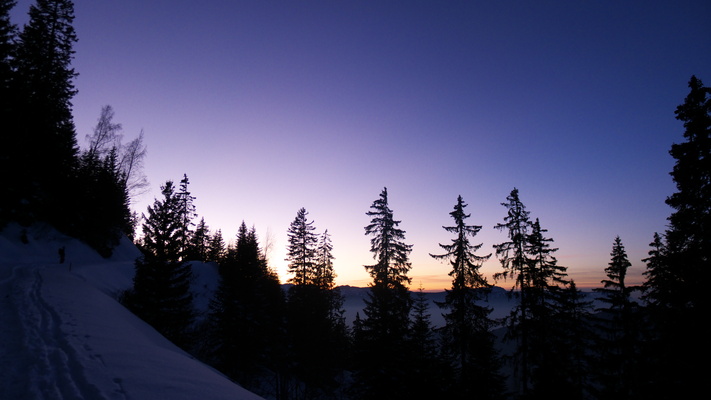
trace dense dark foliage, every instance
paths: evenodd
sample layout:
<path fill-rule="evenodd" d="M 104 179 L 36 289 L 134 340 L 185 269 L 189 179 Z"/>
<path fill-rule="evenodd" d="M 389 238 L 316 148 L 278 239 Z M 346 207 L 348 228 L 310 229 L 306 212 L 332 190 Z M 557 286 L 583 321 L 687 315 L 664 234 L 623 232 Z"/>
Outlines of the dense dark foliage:
<path fill-rule="evenodd" d="M 13 78 L 13 67 L 11 63 L 15 48 L 14 40 L 17 34 L 17 28 L 12 22 L 10 18 L 10 12 L 17 2 L 14 0 L 0 0 L 0 117 L 3 124 L 7 124 L 14 103 L 11 94 L 11 86 Z M 0 170 L 9 166 L 10 148 L 4 148 L 0 153 Z M 1 138 L 6 144 L 11 132 L 3 130 Z M 6 199 L 0 199 L 1 202 Z"/>
<path fill-rule="evenodd" d="M 698 367 L 700 360 L 709 354 L 708 338 L 711 334 L 711 329 L 703 317 L 710 314 L 710 300 L 704 285 L 709 281 L 711 246 L 711 88 L 704 86 L 701 80 L 693 75 L 689 82 L 690 91 L 684 101 L 675 111 L 676 117 L 684 126 L 684 142 L 672 144 L 670 153 L 676 161 L 671 174 L 678 190 L 667 198 L 666 203 L 674 209 L 668 219 L 669 223 L 667 231 L 662 235 L 655 233 L 647 263 L 644 299 L 648 302 L 653 320 L 653 331 L 652 344 L 647 347 L 647 377 L 650 384 L 645 386 L 646 394 L 652 394 L 660 398 L 690 397 L 702 391 L 705 383 L 703 369 Z"/>
<path fill-rule="evenodd" d="M 289 337 L 291 364 L 291 372 L 296 380 L 292 394 L 299 398 L 332 398 L 337 391 L 339 374 L 345 366 L 344 359 L 347 348 L 347 335 L 342 306 L 343 300 L 335 287 L 330 238 L 326 231 L 320 238 L 314 233 L 313 221 L 307 219 L 308 212 L 302 207 L 288 229 L 287 261 L 289 261 L 289 270 L 293 275 L 288 293 L 287 308 L 287 330 Z"/>
<path fill-rule="evenodd" d="M 74 9 L 72 2 L 63 0 L 39 0 L 29 9 L 29 22 L 19 31 L 10 23 L 9 12 L 15 1 L 0 2 L 0 120 L 3 126 L 3 144 L 0 148 L 0 178 L 6 188 L 0 202 L 0 225 L 12 221 L 26 225 L 37 222 L 49 223 L 65 233 L 83 240 L 107 257 L 123 235 L 133 236 L 126 180 L 118 149 L 105 148 L 103 153 L 92 151 L 81 153 L 78 147 L 72 113 L 72 99 L 76 92 L 73 81 L 77 75 L 71 65 L 77 38 L 73 27 Z"/>
<path fill-rule="evenodd" d="M 140 317 L 177 344 L 185 347 L 190 344 L 190 331 L 195 316 L 190 288 L 192 273 L 191 266 L 182 259 L 178 240 L 180 231 L 184 228 L 179 212 L 179 198 L 175 192 L 172 181 L 167 181 L 162 188 L 163 200 L 156 199 L 152 207 L 148 206 L 148 214 L 142 227 L 143 239 L 140 246 L 143 255 L 135 262 L 135 273 L 133 289 L 126 294 L 124 303 Z"/>
<path fill-rule="evenodd" d="M 72 2 L 63 0 L 39 0 L 30 7 L 28 24 L 20 32 L 12 61 L 13 71 L 10 86 L 13 105 L 8 116 L 10 129 L 6 131 L 8 138 L 9 162 L 13 172 L 11 179 L 14 197 L 11 212 L 16 216 L 30 221 L 41 220 L 49 222 L 63 230 L 73 227 L 78 210 L 74 204 L 78 194 L 76 190 L 76 177 L 79 152 L 73 120 L 71 100 L 76 93 L 73 81 L 77 75 L 71 65 L 74 52 L 73 47 L 77 39 L 73 26 L 74 12 Z"/>
<path fill-rule="evenodd" d="M 219 261 L 219 286 L 210 305 L 209 324 L 210 344 L 207 357 L 219 369 L 248 388 L 260 392 L 264 390 L 261 385 L 264 380 L 275 381 L 284 377 L 285 369 L 282 356 L 285 352 L 283 327 L 284 323 L 284 297 L 276 274 L 269 268 L 263 256 L 255 230 L 247 228 L 244 222 L 239 227 L 236 244 L 227 250 L 225 257 Z M 272 389 L 276 393 L 280 388 Z"/>
<path fill-rule="evenodd" d="M 504 218 L 504 223 L 497 224 L 494 228 L 506 231 L 509 240 L 494 246 L 504 271 L 494 275 L 498 278 L 514 278 L 514 285 L 510 293 L 519 300 L 504 321 L 506 328 L 504 339 L 513 344 L 514 348 L 508 359 L 513 371 L 513 391 L 523 398 L 547 398 L 556 399 L 587 398 L 590 394 L 590 384 L 585 378 L 589 373 L 589 363 L 585 346 L 591 342 L 584 341 L 585 336 L 571 336 L 587 319 L 587 304 L 583 301 L 573 282 L 567 280 L 566 267 L 559 266 L 554 254 L 558 249 L 551 247 L 552 239 L 545 236 L 547 230 L 542 228 L 539 220 L 531 221 L 527 209 L 520 200 L 518 190 L 514 188 L 503 205 L 507 208 L 507 214 Z"/>

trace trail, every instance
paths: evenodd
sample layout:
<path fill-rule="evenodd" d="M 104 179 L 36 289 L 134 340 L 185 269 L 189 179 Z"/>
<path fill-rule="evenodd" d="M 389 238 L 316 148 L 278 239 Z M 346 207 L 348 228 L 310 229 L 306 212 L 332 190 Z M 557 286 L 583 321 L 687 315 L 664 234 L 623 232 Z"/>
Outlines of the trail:
<path fill-rule="evenodd" d="M 0 280 L 0 285 L 3 295 L 1 303 L 2 325 L 0 338 L 4 341 L 0 358 L 0 376 L 3 382 L 10 382 L 0 390 L 0 398 L 16 398 L 46 400 L 92 399 L 108 400 L 97 387 L 87 380 L 85 370 L 75 349 L 70 345 L 67 335 L 63 329 L 63 322 L 58 313 L 44 298 L 44 275 L 51 266 L 31 265 L 14 265 L 10 276 Z"/>
<path fill-rule="evenodd" d="M 246 390 L 176 346 L 117 302 L 118 294 L 131 287 L 134 274 L 134 261 L 141 252 L 125 237 L 110 259 L 104 258 L 80 241 L 67 237 L 44 225 L 22 226 L 11 224 L 0 231 L 0 400 L 125 400 L 148 399 L 189 400 L 200 398 L 215 400 L 258 399 L 256 395 Z M 65 264 L 57 263 L 58 248 L 66 248 Z"/>

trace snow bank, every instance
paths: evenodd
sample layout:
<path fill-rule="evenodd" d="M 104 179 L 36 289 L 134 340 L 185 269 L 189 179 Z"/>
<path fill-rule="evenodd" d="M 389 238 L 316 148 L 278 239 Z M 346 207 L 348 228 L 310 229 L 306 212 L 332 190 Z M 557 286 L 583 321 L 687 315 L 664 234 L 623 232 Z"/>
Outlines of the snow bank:
<path fill-rule="evenodd" d="M 260 398 L 232 382 L 217 371 L 194 359 L 165 339 L 153 329 L 128 311 L 116 301 L 116 294 L 132 285 L 133 261 L 139 252 L 127 239 L 118 247 L 110 259 L 103 259 L 83 243 L 60 234 L 45 225 L 26 229 L 10 224 L 0 235 L 0 365 L 0 398 L 66 399 L 70 398 L 101 399 L 253 399 Z M 202 286 L 212 284 L 210 274 L 200 274 Z M 65 247 L 66 263 L 59 264 L 58 250 Z"/>

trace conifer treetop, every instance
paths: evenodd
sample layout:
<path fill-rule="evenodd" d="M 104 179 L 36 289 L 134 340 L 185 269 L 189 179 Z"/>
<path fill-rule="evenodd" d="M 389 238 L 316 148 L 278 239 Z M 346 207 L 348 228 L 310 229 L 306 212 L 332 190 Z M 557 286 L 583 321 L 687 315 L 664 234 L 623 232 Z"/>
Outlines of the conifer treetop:
<path fill-rule="evenodd" d="M 389 208 L 387 188 L 383 188 L 379 198 L 374 201 L 366 215 L 372 217 L 370 224 L 365 227 L 365 234 L 371 236 L 371 251 L 377 264 L 372 265 L 365 265 L 366 269 L 374 280 L 373 285 L 387 287 L 402 286 L 410 283 L 410 279 L 407 274 L 411 267 L 409 256 L 413 246 L 404 243 L 405 231 L 397 227 L 401 221 L 394 220 L 393 211 Z"/>

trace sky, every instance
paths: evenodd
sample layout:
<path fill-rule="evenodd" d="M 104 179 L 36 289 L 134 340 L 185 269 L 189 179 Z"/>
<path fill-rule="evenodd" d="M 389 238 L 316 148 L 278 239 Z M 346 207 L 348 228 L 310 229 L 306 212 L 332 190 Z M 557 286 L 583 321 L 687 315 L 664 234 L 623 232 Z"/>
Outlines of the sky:
<path fill-rule="evenodd" d="M 143 131 L 148 151 L 144 168 L 151 190 L 135 200 L 132 208 L 143 213 L 167 180 L 179 181 L 187 173 L 198 213 L 212 230 L 221 229 L 225 238 L 232 241 L 242 220 L 273 244 L 268 260 L 286 282 L 286 231 L 302 206 L 319 232 L 328 229 L 333 241 L 337 285 L 366 286 L 371 280 L 363 266 L 374 263 L 365 229 L 369 207 L 386 186 L 392 211 L 412 246 L 412 289 L 440 290 L 450 286 L 449 266 L 428 256 L 441 253 L 438 243 L 449 243 L 453 236 L 444 231 L 459 194 L 468 205 L 469 223 L 483 226 L 473 243 L 483 243 L 479 255 L 493 253 L 492 245 L 508 240 L 505 233 L 492 228 L 507 215 L 502 203 L 515 186 L 522 201 L 554 241 L 559 262 L 580 287 L 600 286 L 615 236 L 620 235 L 632 265 L 627 283 L 640 283 L 653 233 L 664 231 L 671 210 L 663 201 L 676 189 L 669 175 L 675 161 L 667 154 L 672 143 L 682 141 L 683 127 L 673 114 L 686 95 L 691 75 L 711 83 L 711 2 L 705 1 L 271 1 L 187 0 L 113 1 L 75 0 L 77 41 L 73 66 L 79 74 L 75 81 L 74 117 L 79 143 L 84 147 L 104 105 L 111 105 L 127 142 Z M 19 0 L 12 20 L 22 26 L 31 1 Z M 502 269 L 494 253 L 481 270 L 488 277 Z"/>

